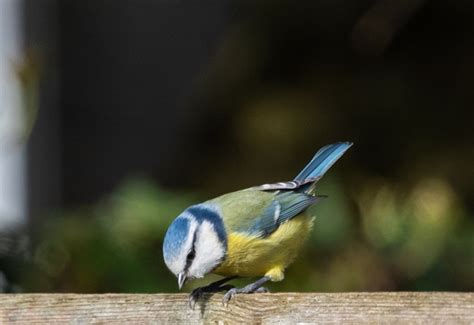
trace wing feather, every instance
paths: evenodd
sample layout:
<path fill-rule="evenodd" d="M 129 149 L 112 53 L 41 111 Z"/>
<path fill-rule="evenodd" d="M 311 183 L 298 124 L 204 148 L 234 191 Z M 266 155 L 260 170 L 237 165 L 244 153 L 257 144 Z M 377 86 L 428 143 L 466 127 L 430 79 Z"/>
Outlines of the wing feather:
<path fill-rule="evenodd" d="M 308 194 L 293 192 L 284 192 L 282 193 L 276 193 L 270 204 L 264 209 L 262 213 L 258 215 L 253 219 L 253 223 L 246 229 L 241 229 L 242 232 L 260 237 L 266 237 L 276 231 L 280 225 L 290 220 L 302 212 L 311 205 L 318 201 L 319 197 L 307 195 Z"/>

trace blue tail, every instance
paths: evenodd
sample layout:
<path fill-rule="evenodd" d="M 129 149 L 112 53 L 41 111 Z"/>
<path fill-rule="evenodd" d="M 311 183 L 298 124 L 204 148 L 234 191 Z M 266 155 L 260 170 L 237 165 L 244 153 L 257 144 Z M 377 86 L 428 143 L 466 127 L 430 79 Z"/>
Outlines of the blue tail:
<path fill-rule="evenodd" d="M 338 159 L 351 147 L 353 143 L 349 142 L 339 142 L 325 146 L 319 150 L 305 168 L 295 177 L 294 181 L 303 181 L 309 179 L 317 179 L 321 178 Z"/>

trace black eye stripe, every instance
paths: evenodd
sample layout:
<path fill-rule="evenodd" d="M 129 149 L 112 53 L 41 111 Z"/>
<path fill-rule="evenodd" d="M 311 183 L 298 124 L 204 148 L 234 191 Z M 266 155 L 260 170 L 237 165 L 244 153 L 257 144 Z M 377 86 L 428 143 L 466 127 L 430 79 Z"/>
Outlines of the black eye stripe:
<path fill-rule="evenodd" d="M 191 250 L 188 254 L 186 260 L 185 270 L 188 270 L 192 263 L 195 257 L 196 252 L 195 249 L 196 236 L 196 232 L 194 232 L 193 235 L 192 246 Z"/>
<path fill-rule="evenodd" d="M 187 261 L 192 261 L 194 259 L 195 255 L 195 249 L 194 246 L 187 256 Z"/>

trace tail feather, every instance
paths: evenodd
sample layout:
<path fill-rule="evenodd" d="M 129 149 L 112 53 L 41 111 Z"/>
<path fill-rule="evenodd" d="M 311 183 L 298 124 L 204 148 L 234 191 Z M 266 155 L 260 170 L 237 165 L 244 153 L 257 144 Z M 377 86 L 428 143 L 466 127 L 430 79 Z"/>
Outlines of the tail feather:
<path fill-rule="evenodd" d="M 295 177 L 294 181 L 302 181 L 310 179 L 314 179 L 316 181 L 321 178 L 340 157 L 351 147 L 353 143 L 349 142 L 339 142 L 325 146 L 318 151 L 312 159 L 299 174 Z"/>

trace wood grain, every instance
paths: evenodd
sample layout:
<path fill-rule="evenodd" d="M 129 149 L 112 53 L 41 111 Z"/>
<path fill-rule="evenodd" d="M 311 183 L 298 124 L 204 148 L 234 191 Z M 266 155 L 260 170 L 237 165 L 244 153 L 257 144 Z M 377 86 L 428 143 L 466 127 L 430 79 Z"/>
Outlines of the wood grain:
<path fill-rule="evenodd" d="M 410 292 L 392 292 L 388 293 L 285 293 L 244 295 L 235 297 L 226 308 L 221 304 L 222 294 L 217 294 L 197 304 L 195 310 L 188 309 L 187 294 L 0 294 L 0 324 L 51 324 L 60 323 L 85 324 L 104 323 L 204 324 L 215 323 L 219 324 L 236 323 L 268 324 L 281 323 L 416 323 L 439 324 L 474 324 L 474 293 Z"/>

